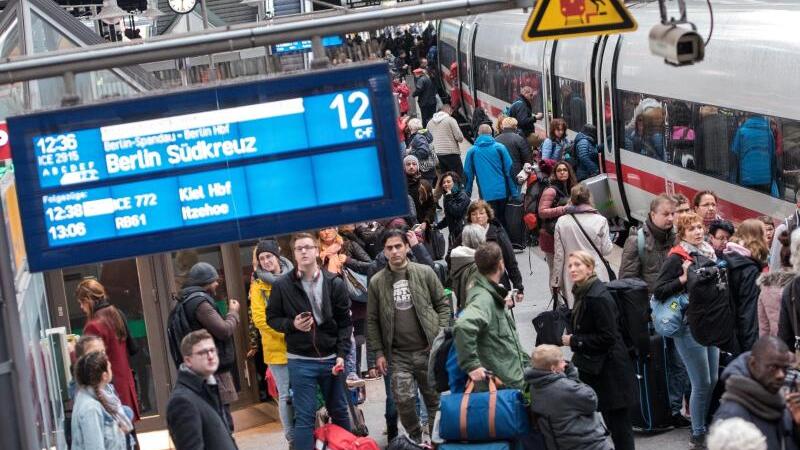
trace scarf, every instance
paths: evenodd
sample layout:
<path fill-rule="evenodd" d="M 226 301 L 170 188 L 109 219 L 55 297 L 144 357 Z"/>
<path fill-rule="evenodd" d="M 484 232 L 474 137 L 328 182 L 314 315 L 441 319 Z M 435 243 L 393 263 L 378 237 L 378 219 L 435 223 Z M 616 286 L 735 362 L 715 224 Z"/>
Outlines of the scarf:
<path fill-rule="evenodd" d="M 773 394 L 767 391 L 761 384 L 749 377 L 738 375 L 732 375 L 725 383 L 725 392 L 722 397 L 722 401 L 733 401 L 739 404 L 746 409 L 752 414 L 764 420 L 773 422 L 781 419 L 785 406 L 784 400 L 780 393 Z"/>
<path fill-rule="evenodd" d="M 752 257 L 752 252 L 743 246 L 737 243 L 733 242 L 727 242 L 725 249 L 723 250 L 723 254 L 738 254 L 749 258 Z"/>
<path fill-rule="evenodd" d="M 134 429 L 133 424 L 124 411 L 123 406 L 118 396 L 114 390 L 112 385 L 108 384 L 103 390 L 98 389 L 94 389 L 91 387 L 85 387 L 92 397 L 96 398 L 102 405 L 107 406 L 110 411 L 108 411 L 114 418 L 123 433 L 128 434 Z"/>
<path fill-rule="evenodd" d="M 344 240 L 338 233 L 331 244 L 326 244 L 320 240 L 320 257 L 325 265 L 328 272 L 337 274 L 342 272 L 343 262 L 339 255 L 344 255 Z M 335 253 L 328 250 L 331 246 L 333 246 L 337 244 L 339 245 L 339 250 Z"/>
<path fill-rule="evenodd" d="M 283 257 L 279 257 L 280 273 L 276 275 L 261 268 L 260 265 L 256 268 L 255 273 L 256 277 L 262 281 L 271 285 L 275 283 L 279 277 L 289 272 L 293 269 L 293 265 L 287 260 Z"/>
<path fill-rule="evenodd" d="M 681 240 L 679 245 L 690 255 L 696 253 L 701 255 L 713 261 L 717 261 L 717 257 L 715 252 L 712 246 L 708 242 L 704 241 L 698 246 L 696 246 L 686 241 Z"/>
<path fill-rule="evenodd" d="M 671 246 L 674 242 L 673 232 L 671 227 L 667 229 L 662 229 L 657 226 L 653 223 L 649 217 L 646 220 L 646 225 L 653 236 L 657 244 Z"/>
<path fill-rule="evenodd" d="M 572 316 L 573 320 L 573 329 L 577 329 L 577 326 L 581 319 L 583 314 L 584 304 L 584 297 L 593 284 L 598 280 L 596 274 L 593 274 L 585 280 L 575 283 L 572 288 L 572 292 L 574 297 L 573 312 Z"/>

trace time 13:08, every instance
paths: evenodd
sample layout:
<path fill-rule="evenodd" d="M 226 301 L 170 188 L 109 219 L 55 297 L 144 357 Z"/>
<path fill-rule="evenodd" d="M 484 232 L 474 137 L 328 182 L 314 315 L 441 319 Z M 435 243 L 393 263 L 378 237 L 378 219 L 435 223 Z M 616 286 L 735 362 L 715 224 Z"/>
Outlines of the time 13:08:
<path fill-rule="evenodd" d="M 35 144 L 43 155 L 65 151 L 76 150 L 78 146 L 76 135 L 72 132 L 67 134 L 62 134 L 50 136 L 40 137 L 35 140 Z"/>
<path fill-rule="evenodd" d="M 87 232 L 86 226 L 84 222 L 77 222 L 64 225 L 55 225 L 48 228 L 48 232 L 53 240 L 67 239 L 85 236 Z"/>

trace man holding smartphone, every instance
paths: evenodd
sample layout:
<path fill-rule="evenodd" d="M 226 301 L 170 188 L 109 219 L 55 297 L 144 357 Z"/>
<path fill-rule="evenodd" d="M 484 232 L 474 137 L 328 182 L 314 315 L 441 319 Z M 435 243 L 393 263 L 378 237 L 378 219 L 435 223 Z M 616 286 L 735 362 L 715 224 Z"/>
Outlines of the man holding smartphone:
<path fill-rule="evenodd" d="M 335 378 L 344 367 L 344 359 L 350 350 L 352 329 L 349 294 L 342 279 L 322 270 L 318 265 L 319 245 L 315 237 L 308 233 L 294 234 L 291 245 L 298 268 L 280 277 L 273 285 L 270 300 L 267 306 L 267 322 L 270 327 L 284 334 L 287 348 L 288 368 L 292 384 L 295 421 L 293 446 L 295 450 L 310 450 L 314 448 L 313 434 L 317 404 L 316 394 L 318 385 L 322 392 L 331 421 L 347 430 L 351 429 L 343 383 Z"/>

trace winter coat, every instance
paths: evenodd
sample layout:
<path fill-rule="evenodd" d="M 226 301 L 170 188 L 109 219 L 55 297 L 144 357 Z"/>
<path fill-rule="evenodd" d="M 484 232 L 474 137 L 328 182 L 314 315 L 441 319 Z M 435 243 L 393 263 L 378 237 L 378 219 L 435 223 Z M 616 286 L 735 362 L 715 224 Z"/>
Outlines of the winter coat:
<path fill-rule="evenodd" d="M 728 264 L 728 277 L 729 291 L 735 306 L 736 318 L 736 330 L 735 334 L 739 353 L 750 350 L 759 337 L 758 324 L 758 309 L 759 287 L 756 283 L 762 271 L 762 264 L 752 258 L 729 250 L 732 248 L 730 242 L 725 251 L 724 257 Z"/>
<path fill-rule="evenodd" d="M 408 98 L 410 94 L 409 87 L 404 83 L 393 81 L 392 84 L 392 91 L 396 96 L 398 101 L 399 111 L 402 114 L 407 114 L 409 110 L 409 105 Z"/>
<path fill-rule="evenodd" d="M 465 307 L 468 297 L 468 292 L 474 283 L 474 280 L 478 273 L 477 268 L 474 261 L 475 249 L 464 246 L 458 246 L 453 249 L 450 254 L 449 273 L 450 286 L 456 297 L 456 299 L 459 312 Z"/>
<path fill-rule="evenodd" d="M 592 137 L 579 132 L 575 138 L 575 150 L 577 161 L 576 177 L 578 181 L 582 181 L 600 173 L 598 158 L 598 149 L 597 144 Z"/>
<path fill-rule="evenodd" d="M 427 266 L 409 261 L 406 270 L 412 302 L 421 328 L 430 347 L 440 330 L 449 325 L 451 314 L 448 298 L 441 283 L 433 269 Z M 368 288 L 367 334 L 367 348 L 378 357 L 383 356 L 390 360 L 392 355 L 395 315 L 391 269 L 386 267 L 375 275 L 370 281 Z"/>
<path fill-rule="evenodd" d="M 730 181 L 743 186 L 758 186 L 769 185 L 773 180 L 776 165 L 775 156 L 775 140 L 768 120 L 762 116 L 752 116 L 741 125 L 734 136 L 730 151 L 739 162 L 735 165 L 739 168 L 736 177 Z"/>
<path fill-rule="evenodd" d="M 659 273 L 668 253 L 675 241 L 675 233 L 671 226 L 668 230 L 660 230 L 648 219 L 642 227 L 644 238 L 644 251 L 640 258 L 638 246 L 638 230 L 632 230 L 625 242 L 622 254 L 619 274 L 619 278 L 640 278 L 647 283 L 649 292 L 652 294 Z"/>
<path fill-rule="evenodd" d="M 784 408 L 782 416 L 776 420 L 768 420 L 760 416 L 758 410 L 752 406 L 730 399 L 723 398 L 714 416 L 713 422 L 738 417 L 756 426 L 766 439 L 767 449 L 790 450 L 797 450 L 800 439 L 788 408 Z M 726 384 L 729 378 L 735 375 L 753 379 L 747 364 L 751 352 L 744 352 L 729 364 L 723 372 L 718 382 Z"/>
<path fill-rule="evenodd" d="M 72 450 L 126 450 L 126 437 L 113 416 L 106 411 L 96 396 L 92 388 L 81 387 L 77 392 L 72 409 L 71 428 L 72 437 L 71 446 Z"/>
<path fill-rule="evenodd" d="M 313 329 L 314 333 L 298 331 L 293 323 L 296 316 L 303 312 L 312 312 L 312 305 L 302 285 L 299 271 L 293 270 L 279 278 L 273 285 L 271 296 L 267 308 L 267 324 L 278 332 L 284 333 L 287 346 L 287 352 L 295 355 L 318 358 L 333 354 L 344 359 L 350 351 L 352 329 L 349 294 L 342 278 L 320 269 L 322 278 L 322 323 L 316 323 Z"/>
<path fill-rule="evenodd" d="M 786 231 L 790 234 L 797 228 L 800 221 L 800 209 L 797 209 L 791 216 L 787 217 L 776 227 L 774 235 L 775 237 L 780 236 L 782 232 Z M 782 245 L 779 239 L 774 238 L 770 249 L 769 264 L 769 271 L 777 271 L 781 269 L 781 259 L 780 254 Z"/>
<path fill-rule="evenodd" d="M 447 227 L 452 241 L 459 238 L 464 227 L 465 217 L 470 203 L 470 199 L 464 191 L 459 188 L 454 187 L 451 193 L 445 194 L 443 199 L 445 216 L 440 222 L 436 224 L 436 228 L 440 230 Z"/>
<path fill-rule="evenodd" d="M 454 326 L 454 339 L 459 367 L 466 373 L 482 367 L 494 373 L 507 387 L 521 389 L 524 385 L 524 370 L 528 365 L 529 358 L 520 342 L 514 319 L 505 303 L 505 298 L 508 292 L 503 286 L 494 283 L 479 273 L 475 278 L 475 283 L 469 291 L 466 306 Z"/>
<path fill-rule="evenodd" d="M 465 187 L 467 195 L 471 197 L 473 181 L 477 177 L 480 198 L 487 201 L 504 200 L 510 197 L 519 197 L 519 188 L 511 174 L 512 159 L 504 145 L 497 143 L 490 135 L 481 135 L 475 141 L 474 145 L 468 151 L 465 158 L 464 170 L 466 179 Z"/>
<path fill-rule="evenodd" d="M 670 251 L 662 266 L 653 289 L 653 296 L 659 301 L 663 302 L 672 296 L 679 294 L 687 289 L 685 284 L 682 284 L 679 279 L 683 272 L 682 266 L 685 259 L 688 255 L 683 255 Z M 675 246 L 676 249 L 681 247 Z"/>
<path fill-rule="evenodd" d="M 758 320 L 759 336 L 769 335 L 773 336 L 777 336 L 781 305 L 781 298 L 784 287 L 790 283 L 796 274 L 792 271 L 788 270 L 780 270 L 780 271 L 764 273 L 759 278 L 757 282 L 760 288 L 758 303 Z"/>
<path fill-rule="evenodd" d="M 551 221 L 557 224 L 557 219 L 565 214 L 566 208 L 566 204 L 569 199 L 569 190 L 564 189 L 564 186 L 556 186 L 551 184 L 541 194 L 538 207 L 538 214 L 539 220 L 543 222 L 540 231 L 539 245 L 541 250 L 546 253 L 554 254 L 554 235 L 547 231 L 544 222 Z"/>
<path fill-rule="evenodd" d="M 412 201 L 415 212 L 415 217 L 417 222 L 435 223 L 436 209 L 436 202 L 433 195 L 431 196 L 423 202 L 420 193 L 420 184 L 423 178 L 416 176 L 410 176 L 406 175 L 407 184 L 407 188 Z M 435 176 L 435 170 L 430 172 Z"/>
<path fill-rule="evenodd" d="M 795 336 L 800 335 L 800 303 L 800 297 L 800 277 L 796 276 L 784 289 L 781 298 L 778 331 L 778 338 L 785 342 L 790 350 L 796 350 L 795 346 L 800 344 L 795 342 Z M 793 323 L 797 323 L 798 329 L 795 330 Z"/>
<path fill-rule="evenodd" d="M 578 316 L 570 343 L 573 353 L 584 353 L 588 355 L 606 355 L 599 376 L 580 372 L 580 379 L 594 389 L 598 398 L 598 408 L 601 412 L 630 407 L 634 402 L 633 391 L 630 387 L 635 385 L 634 371 L 618 327 L 618 311 L 614 300 L 602 281 L 596 279 L 586 292 L 579 308 L 573 311 L 573 315 Z"/>
<path fill-rule="evenodd" d="M 266 309 L 270 296 L 272 285 L 280 275 L 264 272 L 265 280 L 256 275 L 250 286 L 249 299 L 253 323 L 258 330 L 261 336 L 261 343 L 264 361 L 265 364 L 287 364 L 285 339 L 283 334 L 276 331 L 267 325 Z M 287 273 L 293 269 L 292 263 L 286 257 L 280 257 L 281 275 Z"/>
<path fill-rule="evenodd" d="M 211 384 L 187 368 L 182 365 L 178 372 L 176 385 L 171 394 L 167 407 L 167 425 L 176 450 L 236 450 L 237 446 L 230 430 L 216 384 Z"/>
<path fill-rule="evenodd" d="M 564 151 L 569 144 L 569 140 L 565 137 L 560 140 L 553 140 L 552 138 L 548 138 L 542 143 L 541 150 L 541 160 L 551 160 L 560 161 L 565 158 Z"/>
<path fill-rule="evenodd" d="M 606 429 L 601 416 L 597 411 L 598 398 L 592 388 L 578 379 L 578 373 L 574 365 L 569 364 L 564 374 L 532 368 L 526 370 L 525 379 L 531 389 L 531 412 L 538 417 L 539 428 L 545 436 L 546 447 L 550 449 L 569 450 L 613 450 L 613 446 L 608 442 Z"/>
<path fill-rule="evenodd" d="M 510 130 L 505 130 L 495 138 L 497 142 L 503 144 L 506 148 L 511 158 L 512 162 L 510 171 L 511 175 L 515 177 L 522 169 L 524 163 L 532 161 L 530 146 L 525 138 L 514 131 Z"/>
<path fill-rule="evenodd" d="M 93 335 L 102 338 L 105 346 L 108 359 L 113 368 L 114 377 L 112 383 L 123 405 L 128 406 L 134 413 L 133 421 L 140 420 L 138 399 L 132 370 L 130 365 L 127 340 L 117 338 L 114 330 L 96 316 L 103 308 L 114 308 L 106 303 L 105 306 L 98 305 L 93 319 L 87 322 L 83 330 L 83 335 Z"/>
<path fill-rule="evenodd" d="M 595 271 L 599 279 L 605 282 L 609 281 L 609 275 L 600 257 L 587 240 L 576 222 L 576 219 L 591 238 L 594 244 L 602 253 L 603 257 L 610 255 L 613 249 L 613 244 L 610 239 L 608 222 L 606 218 L 598 213 L 597 210 L 587 205 L 578 206 L 574 215 L 565 215 L 560 217 L 556 224 L 554 240 L 554 250 L 553 269 L 550 275 L 550 286 L 561 287 L 569 305 L 573 305 L 572 281 L 568 274 L 567 265 L 567 258 L 570 253 L 577 250 L 584 250 L 595 258 Z"/>
<path fill-rule="evenodd" d="M 435 151 L 438 155 L 456 154 L 457 156 L 461 154 L 459 143 L 463 142 L 464 138 L 456 120 L 451 116 L 445 112 L 439 111 L 433 115 L 432 119 L 425 125 L 427 129 L 432 135 Z"/>
<path fill-rule="evenodd" d="M 415 79 L 415 90 L 412 96 L 417 97 L 418 103 L 420 107 L 431 106 L 436 106 L 436 89 L 431 79 L 427 74 L 423 74 Z"/>
<path fill-rule="evenodd" d="M 515 288 L 523 293 L 524 289 L 522 278 L 514 252 L 513 247 L 507 233 L 497 219 L 495 219 L 488 223 L 488 228 L 486 234 L 486 242 L 496 242 L 501 249 L 506 272 L 500 282 L 507 288 Z"/>
<path fill-rule="evenodd" d="M 512 104 L 510 108 L 509 115 L 517 120 L 520 133 L 525 138 L 535 131 L 535 126 L 536 118 L 533 116 L 531 104 L 525 97 L 519 95 L 517 99 Z"/>

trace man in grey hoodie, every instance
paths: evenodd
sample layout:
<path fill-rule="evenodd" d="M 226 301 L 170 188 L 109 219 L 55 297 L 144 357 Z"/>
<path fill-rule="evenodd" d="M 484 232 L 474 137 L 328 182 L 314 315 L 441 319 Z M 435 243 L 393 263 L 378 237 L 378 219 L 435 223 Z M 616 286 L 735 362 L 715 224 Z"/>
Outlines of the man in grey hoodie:
<path fill-rule="evenodd" d="M 560 348 L 552 345 L 540 345 L 534 349 L 532 357 L 532 367 L 526 370 L 525 379 L 531 388 L 531 396 L 534 400 L 531 405 L 532 412 L 538 417 L 538 425 L 544 436 L 547 448 L 566 450 L 613 450 L 608 438 L 608 433 L 597 410 L 597 395 L 591 387 L 579 381 L 576 368 L 571 363 L 566 361 Z"/>
<path fill-rule="evenodd" d="M 427 129 L 433 137 L 433 141 L 435 152 L 439 161 L 440 172 L 443 173 L 450 171 L 456 172 L 463 181 L 464 176 L 463 165 L 461 159 L 461 153 L 459 144 L 465 140 L 456 120 L 451 116 L 452 110 L 450 105 L 444 104 L 426 125 Z"/>

